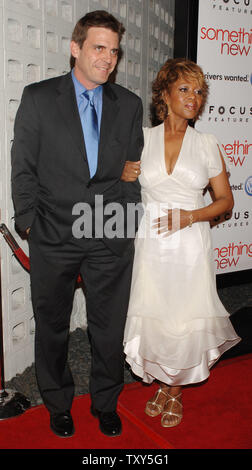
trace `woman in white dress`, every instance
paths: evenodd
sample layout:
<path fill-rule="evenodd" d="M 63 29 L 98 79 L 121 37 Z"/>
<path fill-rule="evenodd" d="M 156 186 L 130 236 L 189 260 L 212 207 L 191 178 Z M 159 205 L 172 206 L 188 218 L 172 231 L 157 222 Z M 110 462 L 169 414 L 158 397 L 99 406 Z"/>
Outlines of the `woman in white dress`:
<path fill-rule="evenodd" d="M 147 402 L 145 410 L 148 415 L 153 417 L 161 414 L 161 426 L 168 427 L 177 426 L 182 420 L 182 386 L 203 381 L 209 376 L 209 370 L 222 354 L 241 340 L 235 333 L 227 312 L 219 299 L 216 288 L 209 221 L 233 208 L 233 199 L 219 143 L 213 135 L 200 133 L 190 127 L 189 122 L 198 119 L 206 101 L 208 88 L 201 68 L 193 62 L 183 59 L 170 59 L 162 67 L 153 85 L 153 104 L 161 124 L 155 127 L 144 129 L 145 143 L 141 161 L 141 174 L 139 178 L 142 189 L 142 199 L 145 210 L 136 239 L 131 294 L 125 330 L 124 347 L 126 358 L 134 374 L 140 376 L 144 382 L 150 383 L 156 379 L 160 385 L 154 396 Z M 205 207 L 203 192 L 210 182 L 215 201 Z"/>

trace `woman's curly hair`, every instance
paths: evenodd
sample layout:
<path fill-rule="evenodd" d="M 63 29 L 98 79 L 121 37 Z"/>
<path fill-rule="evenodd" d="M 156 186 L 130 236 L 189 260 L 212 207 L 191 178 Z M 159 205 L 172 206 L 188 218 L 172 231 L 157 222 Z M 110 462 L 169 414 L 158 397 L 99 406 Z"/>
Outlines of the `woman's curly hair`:
<path fill-rule="evenodd" d="M 163 95 L 165 91 L 169 93 L 173 84 L 180 78 L 182 77 L 190 81 L 196 78 L 202 91 L 202 104 L 198 114 L 195 120 L 202 114 L 208 95 L 208 85 L 206 81 L 201 67 L 192 61 L 184 58 L 176 58 L 174 59 L 168 59 L 162 67 L 152 85 L 152 108 L 157 118 L 161 123 L 165 120 L 168 114 L 168 108 L 163 98 Z"/>

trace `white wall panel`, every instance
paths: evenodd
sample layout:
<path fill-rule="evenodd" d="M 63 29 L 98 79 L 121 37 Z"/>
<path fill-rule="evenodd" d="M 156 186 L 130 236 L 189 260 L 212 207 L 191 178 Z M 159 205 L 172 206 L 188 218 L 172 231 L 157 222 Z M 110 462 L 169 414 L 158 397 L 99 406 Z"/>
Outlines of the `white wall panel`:
<path fill-rule="evenodd" d="M 126 32 L 122 42 L 123 56 L 118 68 L 116 81 L 141 96 L 144 107 L 144 124 L 148 125 L 149 107 L 151 96 L 151 83 L 163 62 L 173 55 L 174 17 L 174 0 L 0 0 L 0 110 L 0 199 L 1 221 L 7 225 L 27 255 L 28 247 L 26 241 L 20 239 L 14 228 L 10 183 L 10 153 L 13 136 L 13 124 L 24 86 L 29 83 L 65 73 L 69 71 L 69 47 L 72 31 L 77 20 L 88 12 L 97 9 L 104 9 L 115 15 L 126 26 Z M 1 281 L 5 359 L 5 379 L 8 380 L 31 364 L 34 359 L 33 351 L 34 337 L 34 321 L 30 296 L 30 282 L 29 275 L 12 255 L 10 249 L 1 236 L 0 241 L 2 277 Z M 86 328 L 85 300 L 81 290 L 77 289 L 75 297 L 71 323 L 72 330 L 79 326 Z"/>

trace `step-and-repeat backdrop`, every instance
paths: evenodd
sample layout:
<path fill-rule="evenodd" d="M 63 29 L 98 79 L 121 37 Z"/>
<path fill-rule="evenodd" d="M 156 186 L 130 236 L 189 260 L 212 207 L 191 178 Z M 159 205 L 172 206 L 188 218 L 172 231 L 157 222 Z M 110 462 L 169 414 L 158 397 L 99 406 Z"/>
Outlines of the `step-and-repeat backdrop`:
<path fill-rule="evenodd" d="M 197 122 L 196 127 L 200 131 L 214 134 L 219 139 L 226 155 L 225 159 L 230 173 L 230 184 L 233 192 L 235 203 L 232 214 L 228 214 L 216 220 L 212 229 L 215 266 L 217 274 L 223 274 L 252 268 L 252 128 L 251 124 L 252 108 L 251 96 L 252 92 L 252 0 L 199 0 L 198 45 L 197 62 L 202 67 L 208 82 L 210 90 L 208 102 L 201 120 Z M 210 199 L 210 191 L 205 197 Z"/>

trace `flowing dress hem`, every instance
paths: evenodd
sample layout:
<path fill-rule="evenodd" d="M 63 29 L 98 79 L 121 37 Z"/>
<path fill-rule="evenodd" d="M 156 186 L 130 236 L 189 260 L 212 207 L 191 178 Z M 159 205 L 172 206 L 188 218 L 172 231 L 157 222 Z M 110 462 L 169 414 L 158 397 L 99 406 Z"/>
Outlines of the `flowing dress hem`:
<path fill-rule="evenodd" d="M 241 340 L 238 338 L 230 340 L 227 340 L 214 348 L 202 352 L 201 361 L 189 367 L 178 369 L 174 369 L 168 366 L 146 358 L 137 353 L 130 352 L 129 343 L 125 349 L 126 357 L 126 361 L 130 366 L 133 373 L 139 377 L 146 383 L 152 383 L 155 379 L 171 386 L 179 386 L 197 383 L 204 381 L 210 376 L 210 370 L 213 366 L 220 358 L 223 353 L 237 344 Z"/>

